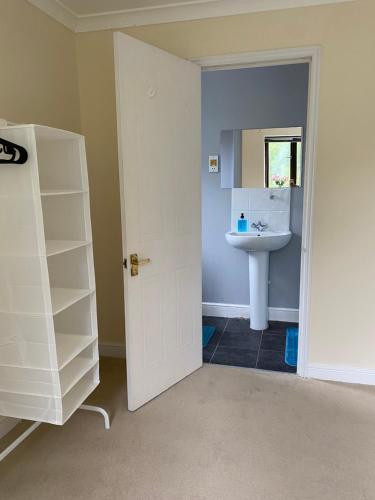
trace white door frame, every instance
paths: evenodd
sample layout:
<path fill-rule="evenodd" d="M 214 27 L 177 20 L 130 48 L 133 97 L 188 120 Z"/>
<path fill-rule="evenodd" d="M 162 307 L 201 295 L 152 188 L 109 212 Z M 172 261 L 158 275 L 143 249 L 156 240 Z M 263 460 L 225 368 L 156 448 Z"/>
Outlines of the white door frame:
<path fill-rule="evenodd" d="M 297 374 L 302 377 L 308 377 L 308 358 L 310 327 L 311 275 L 312 238 L 314 195 L 314 184 L 316 161 L 320 72 L 320 47 L 316 46 L 308 47 L 279 49 L 203 57 L 192 59 L 192 61 L 202 67 L 202 71 L 281 65 L 308 62 L 310 70 L 309 75 L 307 127 L 305 138 L 306 142 L 304 170 L 304 191 L 301 260 L 299 315 L 299 338 Z"/>

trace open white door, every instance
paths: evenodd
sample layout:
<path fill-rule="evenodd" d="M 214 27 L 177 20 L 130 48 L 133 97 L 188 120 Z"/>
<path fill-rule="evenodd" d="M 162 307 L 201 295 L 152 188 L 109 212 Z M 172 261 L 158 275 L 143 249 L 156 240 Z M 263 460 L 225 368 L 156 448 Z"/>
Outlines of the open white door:
<path fill-rule="evenodd" d="M 202 366 L 201 297 L 200 145 L 201 139 L 201 76 L 199 67 L 187 61 L 121 33 L 115 33 L 115 55 L 118 133 L 122 215 L 123 251 L 127 264 L 124 274 L 125 293 L 128 406 L 130 410 L 135 410 L 198 368 Z M 150 259 L 150 263 L 139 266 L 138 276 L 131 276 L 131 254 L 137 254 L 139 259 Z"/>

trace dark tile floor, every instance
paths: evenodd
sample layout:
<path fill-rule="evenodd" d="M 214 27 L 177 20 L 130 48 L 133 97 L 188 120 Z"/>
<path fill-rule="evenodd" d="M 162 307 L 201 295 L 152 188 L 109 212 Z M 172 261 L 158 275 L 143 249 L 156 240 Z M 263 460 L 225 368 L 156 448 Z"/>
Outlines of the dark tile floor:
<path fill-rule="evenodd" d="M 260 369 L 295 373 L 297 368 L 287 365 L 284 361 L 286 334 L 286 328 L 289 326 L 297 326 L 297 324 L 284 322 L 270 321 L 268 330 L 260 331 L 251 330 L 249 320 L 237 318 L 203 317 L 203 325 L 210 325 L 215 326 L 216 330 L 208 345 L 203 350 L 203 361 L 207 363 L 219 364 L 242 367 L 256 368 Z"/>

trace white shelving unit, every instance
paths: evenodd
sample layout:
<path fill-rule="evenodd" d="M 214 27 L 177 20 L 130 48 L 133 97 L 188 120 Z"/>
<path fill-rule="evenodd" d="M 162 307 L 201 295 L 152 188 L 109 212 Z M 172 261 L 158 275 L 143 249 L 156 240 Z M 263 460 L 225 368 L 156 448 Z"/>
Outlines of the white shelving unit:
<path fill-rule="evenodd" d="M 25 148 L 28 153 L 28 160 L 24 165 L 0 164 L 0 415 L 61 425 L 75 412 L 99 383 L 99 372 L 95 285 L 87 171 L 84 137 L 73 133 L 38 125 L 17 125 L 8 127 L 0 127 L 0 137 Z"/>

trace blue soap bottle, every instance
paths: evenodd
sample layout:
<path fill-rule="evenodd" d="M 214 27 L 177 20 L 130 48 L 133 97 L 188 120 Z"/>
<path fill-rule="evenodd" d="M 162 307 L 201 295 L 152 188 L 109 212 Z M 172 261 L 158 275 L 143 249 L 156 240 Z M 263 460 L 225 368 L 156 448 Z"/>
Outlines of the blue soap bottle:
<path fill-rule="evenodd" d="M 248 223 L 247 219 L 245 219 L 244 213 L 241 213 L 240 219 L 238 219 L 237 228 L 238 228 L 238 232 L 247 232 L 248 230 Z"/>

